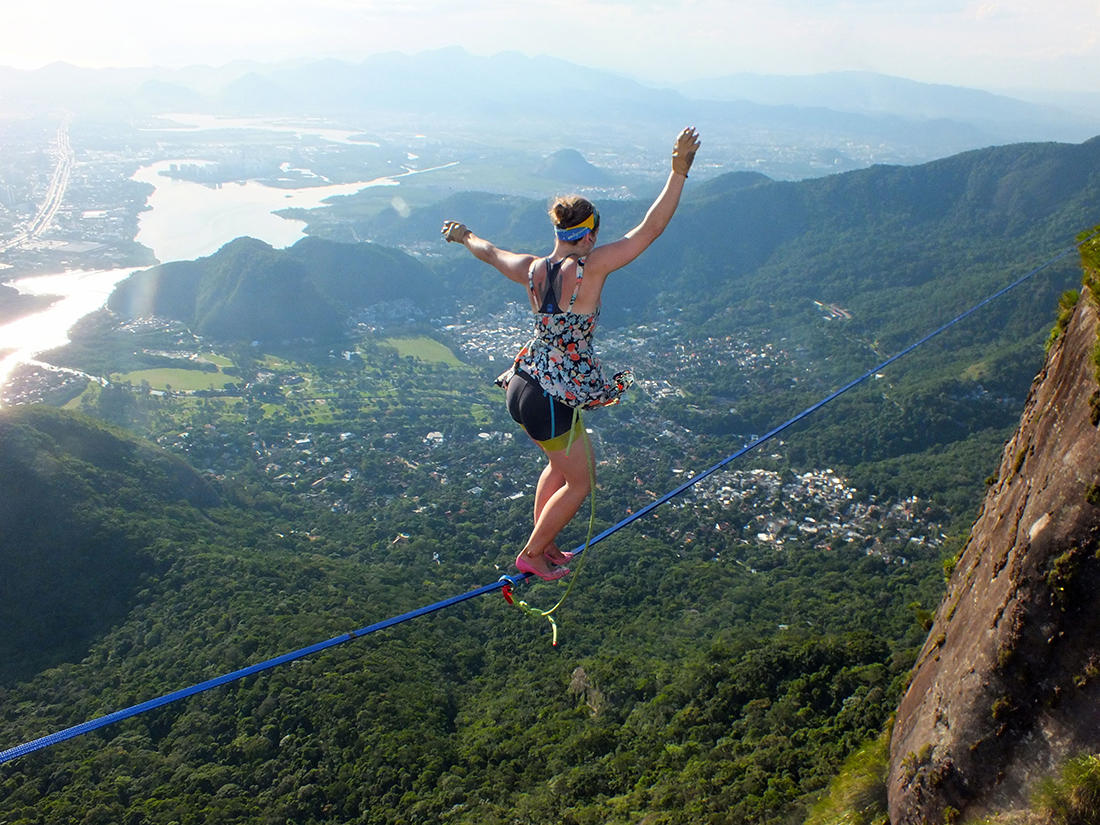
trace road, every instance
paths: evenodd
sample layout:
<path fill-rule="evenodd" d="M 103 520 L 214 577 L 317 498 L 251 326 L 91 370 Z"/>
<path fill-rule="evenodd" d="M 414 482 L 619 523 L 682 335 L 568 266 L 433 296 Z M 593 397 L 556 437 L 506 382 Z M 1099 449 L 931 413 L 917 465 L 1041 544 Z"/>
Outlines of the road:
<path fill-rule="evenodd" d="M 69 182 L 75 157 L 69 138 L 67 120 L 58 126 L 55 153 L 57 157 L 57 163 L 44 199 L 32 220 L 12 239 L 0 241 L 0 252 L 18 247 L 38 237 L 49 229 L 63 201 Z"/>

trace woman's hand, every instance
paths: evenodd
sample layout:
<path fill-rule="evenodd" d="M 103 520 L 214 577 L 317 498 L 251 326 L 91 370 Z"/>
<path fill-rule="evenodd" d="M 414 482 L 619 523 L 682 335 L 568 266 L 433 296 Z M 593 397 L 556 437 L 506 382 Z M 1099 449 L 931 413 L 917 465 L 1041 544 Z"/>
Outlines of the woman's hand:
<path fill-rule="evenodd" d="M 464 243 L 466 239 L 472 232 L 462 223 L 448 220 L 442 226 L 441 233 L 447 242 Z"/>
<path fill-rule="evenodd" d="M 681 174 L 686 178 L 700 144 L 699 136 L 694 127 L 687 127 L 681 132 L 676 141 L 672 156 L 672 168 L 675 173 Z"/>

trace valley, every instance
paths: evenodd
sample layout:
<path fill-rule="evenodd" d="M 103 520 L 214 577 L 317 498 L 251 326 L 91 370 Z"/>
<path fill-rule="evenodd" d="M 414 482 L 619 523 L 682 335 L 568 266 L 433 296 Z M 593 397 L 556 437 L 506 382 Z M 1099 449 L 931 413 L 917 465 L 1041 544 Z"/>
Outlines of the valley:
<path fill-rule="evenodd" d="M 330 122 L 274 129 L 266 118 L 94 127 L 77 118 L 68 132 L 76 158 L 48 231 L 7 251 L 3 279 L 76 266 L 140 268 L 69 332 L 70 343 L 34 355 L 3 390 L 0 428 L 0 582 L 3 622 L 0 728 L 6 746 L 498 579 L 528 532 L 540 456 L 509 419 L 493 381 L 529 332 L 521 293 L 438 240 L 440 220 L 457 216 L 510 248 L 542 248 L 547 189 L 573 184 L 599 199 L 607 227 L 632 227 L 666 161 L 651 145 L 579 146 L 613 183 L 549 180 L 536 174 L 550 137 L 513 139 L 508 154 L 458 130 L 441 140 L 396 116 L 383 130 Z M 60 822 L 225 823 L 569 822 L 575 825 L 720 822 L 772 825 L 802 821 L 847 757 L 880 736 L 898 702 L 962 544 L 1042 360 L 1061 296 L 1081 283 L 1074 257 L 597 547 L 559 617 L 561 645 L 550 648 L 547 627 L 496 599 L 436 616 L 0 766 L 0 820 L 20 825 Z M 639 381 L 620 405 L 585 416 L 597 452 L 596 530 L 612 525 L 981 299 L 1097 222 L 1100 143 L 999 145 L 910 166 L 866 165 L 862 154 L 847 173 L 797 179 L 817 162 L 801 145 L 783 175 L 774 133 L 759 133 L 778 155 L 757 168 L 727 150 L 744 136 L 722 131 L 666 236 L 608 288 L 597 347 L 608 366 L 633 368 Z M 312 186 L 387 180 L 312 208 L 281 209 L 291 240 L 229 238 L 213 252 L 158 264 L 157 248 L 136 242 L 150 186 L 132 179 L 136 169 L 164 162 L 172 180 L 220 191 L 260 181 L 273 203 Z M 10 231 L 35 212 L 55 167 L 46 121 L 20 124 L 27 175 L 0 190 Z M 536 582 L 523 597 L 549 605 L 562 591 Z M 561 542 L 580 545 L 587 527 L 576 518 Z"/>

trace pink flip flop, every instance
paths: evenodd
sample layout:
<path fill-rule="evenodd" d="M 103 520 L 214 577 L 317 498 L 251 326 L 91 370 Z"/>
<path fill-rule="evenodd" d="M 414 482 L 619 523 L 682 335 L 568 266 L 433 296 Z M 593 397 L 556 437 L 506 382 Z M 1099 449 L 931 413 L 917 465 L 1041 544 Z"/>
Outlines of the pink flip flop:
<path fill-rule="evenodd" d="M 566 564 L 573 559 L 575 554 L 569 551 L 562 551 L 555 547 L 548 547 L 543 553 L 551 563 L 557 565 L 561 565 Z"/>
<path fill-rule="evenodd" d="M 572 572 L 566 568 L 557 568 L 548 572 L 543 572 L 537 569 L 523 556 L 521 552 L 517 557 L 515 562 L 517 569 L 524 573 L 532 574 L 544 580 L 549 581 L 558 580 Z"/>

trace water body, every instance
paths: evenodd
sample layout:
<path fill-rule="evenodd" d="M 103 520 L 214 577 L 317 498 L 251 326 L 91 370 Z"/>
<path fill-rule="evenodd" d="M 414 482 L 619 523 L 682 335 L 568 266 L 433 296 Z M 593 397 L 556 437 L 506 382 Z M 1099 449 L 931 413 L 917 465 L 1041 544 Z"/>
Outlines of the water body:
<path fill-rule="evenodd" d="M 173 164 L 203 163 L 207 161 L 187 159 L 159 162 L 140 168 L 132 178 L 156 187 L 146 204 L 150 208 L 140 215 L 136 241 L 150 248 L 159 261 L 190 260 L 209 255 L 237 237 L 248 236 L 260 239 L 277 248 L 286 248 L 305 236 L 305 222 L 280 217 L 273 212 L 292 207 L 312 210 L 331 197 L 352 194 L 368 187 L 400 185 L 400 178 L 447 168 L 455 163 L 423 170 L 407 170 L 401 174 L 346 184 L 335 184 L 289 190 L 266 186 L 256 181 L 209 186 L 170 178 L 162 174 Z M 68 333 L 80 319 L 104 306 L 115 286 L 137 269 L 112 270 L 72 270 L 57 274 L 29 277 L 8 283 L 25 294 L 55 296 L 59 299 L 45 309 L 0 326 L 0 389 L 7 386 L 14 372 L 22 365 L 35 363 L 39 354 L 69 343 Z"/>
<path fill-rule="evenodd" d="M 352 130 L 335 129 L 322 124 L 305 121 L 295 118 L 280 119 L 239 117 L 226 117 L 196 113 L 170 113 L 162 117 L 178 125 L 170 127 L 147 128 L 142 131 L 171 132 L 190 132 L 229 129 L 251 129 L 289 133 L 298 138 L 309 137 L 317 137 L 331 142 L 349 145 L 379 147 L 377 142 L 361 139 L 363 133 Z"/>
<path fill-rule="evenodd" d="M 190 260 L 212 254 L 229 241 L 244 236 L 257 238 L 279 248 L 289 246 L 304 236 L 305 222 L 280 217 L 274 212 L 288 208 L 312 209 L 322 205 L 327 198 L 349 195 L 370 187 L 399 185 L 398 176 L 387 176 L 368 181 L 293 189 L 283 189 L 266 186 L 254 180 L 239 183 L 233 182 L 212 186 L 168 177 L 162 174 L 173 165 L 204 163 L 196 160 L 176 160 L 159 162 L 139 169 L 132 179 L 155 186 L 155 190 L 146 203 L 150 210 L 141 213 L 135 241 L 151 249 L 159 261 Z"/>
<path fill-rule="evenodd" d="M 130 275 L 134 269 L 111 270 L 72 270 L 61 274 L 31 277 L 8 283 L 27 295 L 62 296 L 45 310 L 30 314 L 0 326 L 0 389 L 6 387 L 16 369 L 25 364 L 42 365 L 36 359 L 40 354 L 68 343 L 70 330 L 80 319 L 104 306 L 116 284 Z"/>

